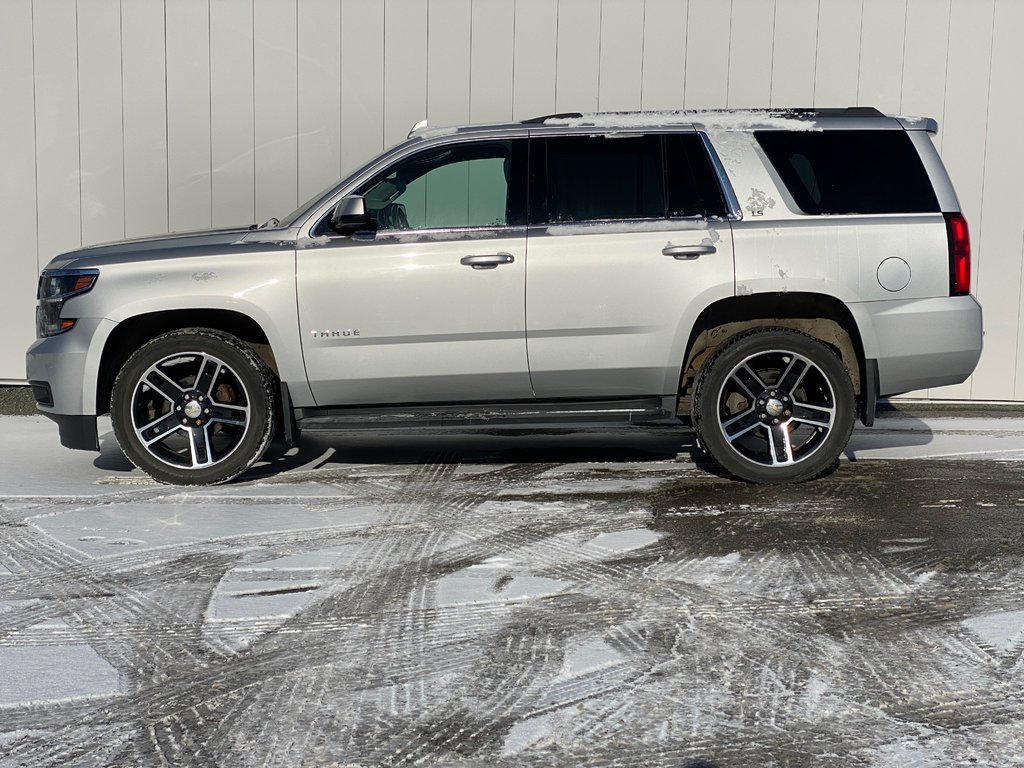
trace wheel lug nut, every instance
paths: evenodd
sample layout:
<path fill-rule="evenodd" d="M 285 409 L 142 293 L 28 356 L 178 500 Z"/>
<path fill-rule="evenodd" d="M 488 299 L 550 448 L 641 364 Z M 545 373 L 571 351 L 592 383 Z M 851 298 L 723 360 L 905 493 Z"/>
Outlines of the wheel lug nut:
<path fill-rule="evenodd" d="M 777 425 L 781 421 L 777 418 L 773 419 L 773 424 Z"/>
<path fill-rule="evenodd" d="M 176 407 L 177 412 L 178 411 L 181 411 L 182 409 L 180 405 Z"/>

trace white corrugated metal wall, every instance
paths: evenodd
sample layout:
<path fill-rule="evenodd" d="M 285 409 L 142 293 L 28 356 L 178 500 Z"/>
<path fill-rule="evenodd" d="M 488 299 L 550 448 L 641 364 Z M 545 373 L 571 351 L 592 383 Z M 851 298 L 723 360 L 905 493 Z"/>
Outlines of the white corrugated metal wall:
<path fill-rule="evenodd" d="M 974 290 L 986 308 L 986 348 L 978 371 L 969 383 L 928 393 L 934 397 L 1024 400 L 1024 321 L 1019 310 L 1024 289 L 1024 157 L 1017 136 L 1024 121 L 1019 75 L 1024 71 L 1024 0 L 0 0 L 0 250 L 5 278 L 0 286 L 0 380 L 24 379 L 23 351 L 33 337 L 34 288 L 38 271 L 54 254 L 80 245 L 161 232 L 258 221 L 286 212 L 377 151 L 403 138 L 411 125 L 425 117 L 433 124 L 525 118 L 557 111 L 769 106 L 874 105 L 887 112 L 935 116 L 942 126 L 937 140 L 974 231 Z"/>

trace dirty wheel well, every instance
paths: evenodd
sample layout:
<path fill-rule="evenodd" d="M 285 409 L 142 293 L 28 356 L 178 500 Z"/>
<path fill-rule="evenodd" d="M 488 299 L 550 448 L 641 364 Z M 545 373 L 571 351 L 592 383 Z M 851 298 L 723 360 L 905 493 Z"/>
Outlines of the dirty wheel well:
<path fill-rule="evenodd" d="M 235 336 L 249 344 L 276 375 L 277 367 L 267 336 L 258 323 L 246 315 L 228 310 L 198 310 L 191 309 L 157 312 L 136 316 L 119 323 L 105 343 L 99 371 L 96 406 L 98 415 L 108 412 L 114 380 L 127 359 L 144 343 L 162 334 L 183 328 L 198 327 L 220 330 Z"/>
<path fill-rule="evenodd" d="M 721 345 L 739 333 L 761 327 L 788 328 L 802 332 L 817 339 L 833 348 L 841 358 L 850 376 L 856 396 L 861 395 L 864 353 L 856 323 L 846 306 L 838 299 L 824 295 L 801 293 L 768 293 L 724 299 L 706 308 L 697 319 L 691 332 L 681 373 L 677 414 L 689 417 L 694 384 L 701 367 Z"/>

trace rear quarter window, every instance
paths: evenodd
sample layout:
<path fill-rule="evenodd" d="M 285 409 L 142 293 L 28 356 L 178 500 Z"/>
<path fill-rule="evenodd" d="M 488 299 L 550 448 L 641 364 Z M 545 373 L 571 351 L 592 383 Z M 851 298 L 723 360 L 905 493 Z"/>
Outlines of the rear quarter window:
<path fill-rule="evenodd" d="M 903 130 L 830 130 L 817 132 L 756 131 L 755 137 L 800 210 L 807 214 L 870 214 L 939 212 L 939 206 L 928 175 L 910 139 Z"/>

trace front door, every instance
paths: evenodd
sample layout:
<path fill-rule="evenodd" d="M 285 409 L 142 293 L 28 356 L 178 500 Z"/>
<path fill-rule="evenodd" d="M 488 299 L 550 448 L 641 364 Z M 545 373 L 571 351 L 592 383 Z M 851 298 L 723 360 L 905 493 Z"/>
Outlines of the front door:
<path fill-rule="evenodd" d="M 525 139 L 453 143 L 424 150 L 401 159 L 357 189 L 376 224 L 376 233 L 341 237 L 319 228 L 313 231 L 330 235 L 330 242 L 297 249 L 297 287 L 303 352 L 312 393 L 320 406 L 526 399 L 532 397 L 526 354 L 524 297 L 526 268 L 525 189 Z"/>

